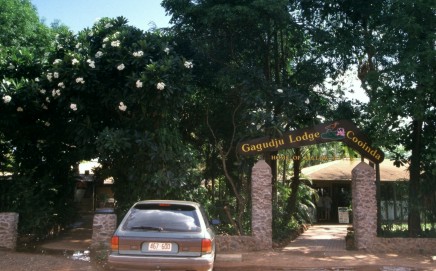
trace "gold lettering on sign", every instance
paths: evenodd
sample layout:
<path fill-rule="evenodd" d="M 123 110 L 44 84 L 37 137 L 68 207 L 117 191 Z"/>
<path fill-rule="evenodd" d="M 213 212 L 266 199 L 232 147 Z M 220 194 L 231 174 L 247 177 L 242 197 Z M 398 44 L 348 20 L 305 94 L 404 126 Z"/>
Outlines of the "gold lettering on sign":
<path fill-rule="evenodd" d="M 320 133 L 319 132 L 311 133 L 304 132 L 304 134 L 303 135 L 299 135 L 294 137 L 291 135 L 289 135 L 289 142 L 292 143 L 304 141 L 314 141 L 315 139 L 320 137 Z"/>
<path fill-rule="evenodd" d="M 381 155 L 379 154 L 377 149 L 374 149 L 369 146 L 367 142 L 362 140 L 357 137 L 353 131 L 348 131 L 346 134 L 347 138 L 351 140 L 351 141 L 362 149 L 373 157 L 378 160 L 381 160 Z"/>
<path fill-rule="evenodd" d="M 242 151 L 245 152 L 253 152 L 251 151 L 261 152 L 265 150 L 277 149 L 279 146 L 284 145 L 284 140 L 282 139 L 273 139 L 269 141 L 261 143 L 253 144 L 243 144 L 241 147 Z"/>

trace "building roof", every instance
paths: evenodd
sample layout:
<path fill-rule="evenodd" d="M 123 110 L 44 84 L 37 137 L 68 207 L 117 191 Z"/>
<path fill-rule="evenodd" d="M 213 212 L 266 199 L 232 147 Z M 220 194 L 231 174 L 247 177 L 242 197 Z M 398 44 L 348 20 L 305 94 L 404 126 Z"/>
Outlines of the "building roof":
<path fill-rule="evenodd" d="M 362 161 L 358 158 L 352 160 L 348 159 L 337 160 L 317 165 L 304 168 L 302 171 L 303 176 L 314 181 L 331 181 L 335 180 L 346 181 L 350 181 L 352 170 Z M 380 181 L 386 181 L 409 180 L 409 172 L 407 167 L 403 166 L 399 168 L 394 165 L 393 161 L 385 160 L 380 165 Z"/>

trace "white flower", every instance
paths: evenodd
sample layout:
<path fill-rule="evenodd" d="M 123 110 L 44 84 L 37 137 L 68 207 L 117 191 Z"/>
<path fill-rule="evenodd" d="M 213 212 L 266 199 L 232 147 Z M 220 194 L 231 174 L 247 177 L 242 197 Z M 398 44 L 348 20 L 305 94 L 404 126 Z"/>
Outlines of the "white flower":
<path fill-rule="evenodd" d="M 82 77 L 78 77 L 77 79 L 76 77 L 76 81 L 75 79 L 76 83 L 79 83 L 84 84 L 85 82 L 83 78 Z"/>
<path fill-rule="evenodd" d="M 114 41 L 112 41 L 111 44 L 112 47 L 119 47 L 120 45 L 120 41 L 118 40 Z"/>
<path fill-rule="evenodd" d="M 76 49 L 77 47 L 77 49 L 81 47 L 82 44 L 81 43 L 77 43 L 75 47 Z"/>
<path fill-rule="evenodd" d="M 125 66 L 124 64 L 121 64 L 117 66 L 117 69 L 121 71 L 122 70 L 126 67 Z"/>
<path fill-rule="evenodd" d="M 54 72 L 53 75 L 54 78 L 59 78 L 59 73 L 58 72 Z"/>
<path fill-rule="evenodd" d="M 95 68 L 95 62 L 90 59 L 88 59 L 87 62 L 89 65 L 89 67 L 94 68 Z"/>
<path fill-rule="evenodd" d="M 58 83 L 58 87 L 63 88 L 65 88 L 65 86 L 63 82 L 59 82 L 61 83 Z"/>
<path fill-rule="evenodd" d="M 7 80 L 3 79 L 2 82 L 4 84 L 8 86 L 10 86 L 11 82 Z"/>
<path fill-rule="evenodd" d="M 143 51 L 135 51 L 137 52 L 133 52 L 133 56 L 136 57 L 140 57 L 144 55 Z"/>
<path fill-rule="evenodd" d="M 278 94 L 279 93 L 283 93 L 283 89 L 277 89 Z"/>
<path fill-rule="evenodd" d="M 50 126 L 50 123 L 49 122 L 45 122 L 44 125 L 48 127 Z"/>
<path fill-rule="evenodd" d="M 102 48 L 106 48 L 106 44 L 104 44 L 103 43 Z"/>
<path fill-rule="evenodd" d="M 70 104 L 70 109 L 74 111 L 77 111 L 77 105 L 73 103 Z"/>
<path fill-rule="evenodd" d="M 52 73 L 48 73 L 47 76 L 48 81 L 50 81 L 51 83 L 53 75 Z"/>
<path fill-rule="evenodd" d="M 2 98 L 5 104 L 9 103 L 12 99 L 11 96 L 7 95 L 6 95 Z"/>
<path fill-rule="evenodd" d="M 161 82 L 159 82 L 156 87 L 158 90 L 163 90 L 165 87 L 166 86 L 165 83 Z"/>
<path fill-rule="evenodd" d="M 74 58 L 72 61 L 72 65 L 74 65 L 79 64 L 79 60 L 78 60 Z"/>
<path fill-rule="evenodd" d="M 168 54 L 169 54 L 170 50 L 167 46 L 164 50 L 165 53 Z"/>
<path fill-rule="evenodd" d="M 95 54 L 96 59 L 97 58 L 99 58 L 103 56 L 103 52 L 99 51 Z"/>
<path fill-rule="evenodd" d="M 50 98 L 48 97 L 46 97 L 46 102 L 49 103 L 50 103 Z"/>
<path fill-rule="evenodd" d="M 185 61 L 184 64 L 185 67 L 188 68 L 193 68 L 193 64 L 192 61 Z"/>
<path fill-rule="evenodd" d="M 309 104 L 310 102 L 309 98 L 308 97 L 305 101 L 306 104 Z"/>
<path fill-rule="evenodd" d="M 55 59 L 53 63 L 54 65 L 59 64 L 63 61 L 60 59 Z"/>
<path fill-rule="evenodd" d="M 61 93 L 59 89 L 53 89 L 52 91 L 52 95 L 53 97 L 60 96 Z"/>
<path fill-rule="evenodd" d="M 45 110 L 48 110 L 48 107 L 44 104 L 42 104 L 42 108 Z"/>
<path fill-rule="evenodd" d="M 47 93 L 46 92 L 46 90 L 44 89 L 40 89 L 40 93 L 43 94 Z"/>
<path fill-rule="evenodd" d="M 17 107 L 17 112 L 23 112 L 23 108 L 21 107 Z"/>
<path fill-rule="evenodd" d="M 118 110 L 125 111 L 126 111 L 127 107 L 123 102 L 120 102 L 118 108 L 120 109 Z"/>
<path fill-rule="evenodd" d="M 40 81 L 39 77 L 37 77 L 33 80 L 35 80 L 35 82 L 39 82 Z"/>
<path fill-rule="evenodd" d="M 113 25 L 111 23 L 108 23 L 104 26 L 106 29 L 112 27 Z"/>
<path fill-rule="evenodd" d="M 138 88 L 142 88 L 143 84 L 140 80 L 137 80 L 136 83 L 136 87 Z"/>
<path fill-rule="evenodd" d="M 90 31 L 88 34 L 89 37 L 92 37 L 94 35 L 93 31 Z"/>

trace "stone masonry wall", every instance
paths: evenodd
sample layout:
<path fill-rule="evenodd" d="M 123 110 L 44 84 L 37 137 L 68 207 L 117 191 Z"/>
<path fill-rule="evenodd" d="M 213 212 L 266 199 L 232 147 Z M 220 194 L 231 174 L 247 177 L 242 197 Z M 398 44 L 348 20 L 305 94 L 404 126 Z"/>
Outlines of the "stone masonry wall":
<path fill-rule="evenodd" d="M 8 212 L 6 213 L 0 213 L 0 248 L 4 248 L 12 250 L 16 250 L 17 238 L 17 229 L 18 225 L 19 215 L 18 213 Z"/>
<path fill-rule="evenodd" d="M 377 212 L 376 189 L 375 181 L 376 179 L 376 173 L 374 169 L 364 162 L 360 162 L 352 171 L 352 196 L 353 218 L 353 225 L 355 236 L 355 245 L 357 249 L 367 249 L 371 248 L 377 235 Z"/>
<path fill-rule="evenodd" d="M 431 254 L 436 253 L 436 238 L 387 238 L 377 237 L 377 207 L 375 178 L 375 170 L 364 162 L 360 162 L 352 171 L 352 187 L 353 209 L 353 226 L 355 234 L 355 244 L 357 249 L 375 252 L 381 252 L 388 253 L 392 252 L 403 253 L 426 253 Z"/>
<path fill-rule="evenodd" d="M 263 160 L 259 160 L 254 166 L 252 170 L 252 189 L 251 193 L 252 199 L 252 235 L 256 241 L 258 249 L 272 249 L 272 186 L 271 182 L 272 176 L 270 166 Z"/>
<path fill-rule="evenodd" d="M 106 214 L 95 214 L 93 220 L 93 229 L 91 245 L 91 249 L 103 249 L 110 248 L 111 244 L 111 238 L 117 226 L 117 215 L 110 213 Z"/>
<path fill-rule="evenodd" d="M 221 235 L 217 235 L 216 238 L 216 248 L 218 253 L 225 252 L 241 252 L 261 250 L 261 249 L 262 248 L 258 247 L 257 241 L 254 237 L 250 236 L 239 236 Z"/>

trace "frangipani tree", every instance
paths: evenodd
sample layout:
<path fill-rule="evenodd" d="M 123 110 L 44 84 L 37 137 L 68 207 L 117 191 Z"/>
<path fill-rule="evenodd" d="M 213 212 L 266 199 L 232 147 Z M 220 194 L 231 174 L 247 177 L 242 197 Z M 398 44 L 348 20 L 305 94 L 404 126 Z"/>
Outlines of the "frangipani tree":
<path fill-rule="evenodd" d="M 37 78 L 5 78 L 2 87 L 2 120 L 11 124 L 2 128 L 17 149 L 16 154 L 22 153 L 22 161 L 27 156 L 37 156 L 42 165 L 51 161 L 48 171 L 53 170 L 54 164 L 63 161 L 65 171 L 70 171 L 72 165 L 84 159 L 98 158 L 103 167 L 98 173 L 102 178 L 112 176 L 115 180 L 114 189 L 120 208 L 128 207 L 132 201 L 148 197 L 165 197 L 178 191 L 174 197 L 181 196 L 179 188 L 193 181 L 190 161 L 195 157 L 186 146 L 182 146 L 179 131 L 179 118 L 190 91 L 189 87 L 190 73 L 195 64 L 174 52 L 170 36 L 163 31 L 145 32 L 128 25 L 124 18 L 120 17 L 115 19 L 103 18 L 90 29 L 86 29 L 75 35 L 65 32 L 57 36 L 54 42 L 55 50 L 44 59 L 38 59 L 45 67 Z M 23 146 L 32 145 L 34 155 Z"/>

